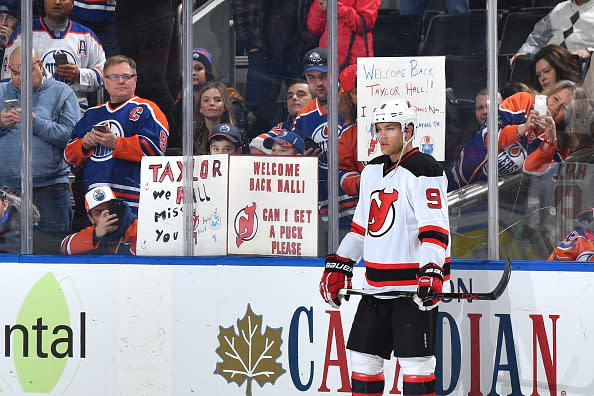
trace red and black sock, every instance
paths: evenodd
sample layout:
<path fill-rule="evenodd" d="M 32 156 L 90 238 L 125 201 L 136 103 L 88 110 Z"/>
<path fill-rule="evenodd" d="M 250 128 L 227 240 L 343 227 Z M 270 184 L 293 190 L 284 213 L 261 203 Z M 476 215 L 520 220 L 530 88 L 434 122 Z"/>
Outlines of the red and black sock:
<path fill-rule="evenodd" d="M 383 394 L 384 386 L 384 377 L 383 373 L 375 375 L 369 375 L 353 372 L 352 375 L 352 396 L 380 396 Z"/>
<path fill-rule="evenodd" d="M 434 373 L 429 375 L 403 375 L 403 396 L 435 396 L 435 377 Z"/>

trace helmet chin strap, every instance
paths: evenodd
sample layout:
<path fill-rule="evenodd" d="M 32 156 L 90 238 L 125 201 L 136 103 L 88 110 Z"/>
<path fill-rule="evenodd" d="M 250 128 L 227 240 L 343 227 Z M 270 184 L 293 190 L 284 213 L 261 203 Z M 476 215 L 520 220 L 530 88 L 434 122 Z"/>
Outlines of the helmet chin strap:
<path fill-rule="evenodd" d="M 406 127 L 406 131 L 402 136 L 403 143 L 400 155 L 398 161 L 396 162 L 396 166 L 398 166 L 402 158 L 403 153 L 406 146 L 413 140 L 414 136 L 414 128 L 413 131 L 413 135 L 412 133 L 410 139 L 406 140 L 405 137 L 405 136 L 408 131 L 408 124 Z"/>

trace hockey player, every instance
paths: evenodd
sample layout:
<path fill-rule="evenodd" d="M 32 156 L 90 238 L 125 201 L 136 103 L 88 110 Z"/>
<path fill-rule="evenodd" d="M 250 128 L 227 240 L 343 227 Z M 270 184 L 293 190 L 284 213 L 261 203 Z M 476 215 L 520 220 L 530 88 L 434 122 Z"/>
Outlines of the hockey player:
<path fill-rule="evenodd" d="M 337 309 L 341 303 L 338 293 L 339 288 L 351 288 L 353 266 L 362 258 L 367 270 L 362 288 L 382 291 L 395 290 L 416 291 L 419 299 L 362 297 L 353 322 L 347 346 L 351 351 L 353 395 L 381 395 L 384 387 L 383 360 L 390 359 L 392 352 L 398 358 L 403 374 L 403 395 L 435 395 L 435 335 L 438 299 L 431 298 L 431 292 L 449 292 L 449 228 L 446 195 L 447 180 L 443 171 L 435 160 L 412 146 L 412 142 L 416 123 L 416 110 L 405 99 L 395 99 L 374 110 L 373 121 L 383 155 L 373 160 L 363 169 L 360 184 L 360 194 L 350 232 L 342 241 L 336 253 L 327 256 L 324 274 L 320 283 L 320 292 L 325 301 Z"/>
<path fill-rule="evenodd" d="M 168 124 L 165 116 L 154 102 L 135 96 L 136 82 L 136 63 L 129 57 L 118 55 L 108 59 L 105 64 L 106 89 L 110 97 L 109 101 L 101 105 L 89 109 L 74 128 L 64 154 L 66 161 L 75 167 L 84 167 L 85 191 L 101 185 L 109 185 L 117 196 L 127 202 L 134 214 L 137 214 L 140 186 L 140 163 L 143 156 L 164 155 L 167 147 L 168 131 Z"/>
<path fill-rule="evenodd" d="M 44 5 L 45 16 L 33 21 L 32 39 L 34 48 L 38 51 L 42 63 L 48 74 L 57 80 L 67 83 L 76 94 L 82 113 L 88 108 L 87 94 L 95 92 L 103 85 L 103 67 L 105 60 L 105 54 L 102 46 L 95 34 L 88 28 L 70 20 L 69 16 L 74 6 L 74 0 L 51 1 L 45 0 Z M 21 45 L 21 29 L 19 25 L 15 30 L 6 47 L 1 73 L 1 77 L 4 82 L 10 77 L 9 68 L 9 57 L 13 50 Z"/>

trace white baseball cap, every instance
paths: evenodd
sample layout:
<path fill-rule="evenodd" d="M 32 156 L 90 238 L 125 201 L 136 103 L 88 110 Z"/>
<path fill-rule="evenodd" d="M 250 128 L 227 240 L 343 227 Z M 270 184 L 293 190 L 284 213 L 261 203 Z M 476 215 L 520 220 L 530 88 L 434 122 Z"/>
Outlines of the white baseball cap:
<path fill-rule="evenodd" d="M 117 199 L 110 187 L 106 186 L 101 186 L 92 189 L 86 193 L 85 198 L 85 205 L 87 212 L 91 211 L 92 209 L 105 202 L 107 202 L 113 199 Z"/>

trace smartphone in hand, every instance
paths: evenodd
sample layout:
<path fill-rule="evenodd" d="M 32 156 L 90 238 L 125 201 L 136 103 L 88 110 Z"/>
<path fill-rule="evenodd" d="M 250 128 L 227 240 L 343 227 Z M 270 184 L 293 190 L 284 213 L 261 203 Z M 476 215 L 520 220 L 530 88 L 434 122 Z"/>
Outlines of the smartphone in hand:
<path fill-rule="evenodd" d="M 66 54 L 62 53 L 57 53 L 53 55 L 56 66 L 60 66 L 68 63 L 67 56 Z"/>
<path fill-rule="evenodd" d="M 119 225 L 124 214 L 125 209 L 125 205 L 123 200 L 121 199 L 112 199 L 109 203 L 108 209 L 110 214 L 116 214 L 118 221 L 114 224 Z"/>
<path fill-rule="evenodd" d="M 107 132 L 106 126 L 103 124 L 94 124 L 92 128 L 99 131 L 103 132 Z"/>
<path fill-rule="evenodd" d="M 21 108 L 20 103 L 18 99 L 8 99 L 4 101 L 4 106 L 6 110 L 6 111 L 10 111 L 16 108 Z"/>
<path fill-rule="evenodd" d="M 534 110 L 536 110 L 539 114 L 539 116 L 543 116 L 547 114 L 548 108 L 547 104 L 548 98 L 546 95 L 542 95 L 538 94 L 539 95 L 535 95 Z"/>

